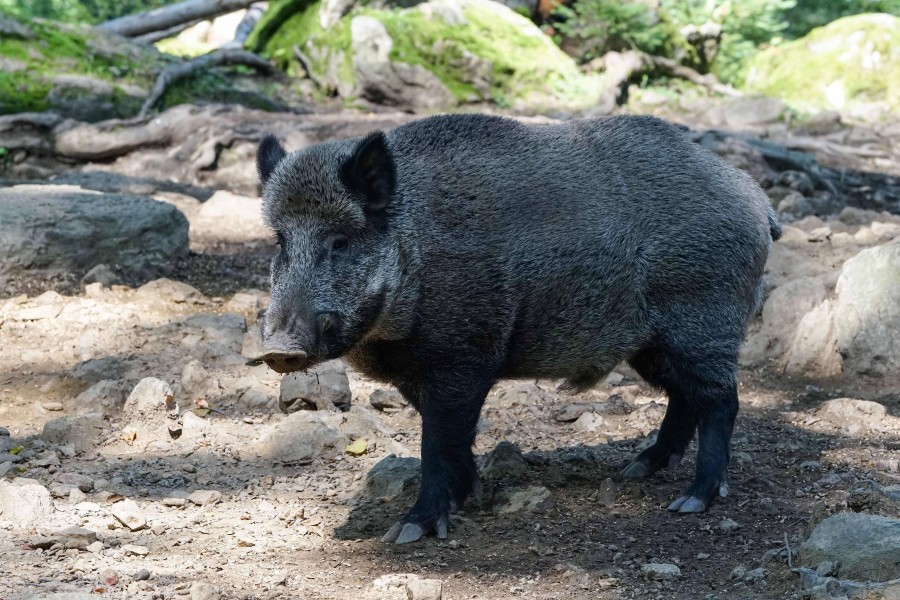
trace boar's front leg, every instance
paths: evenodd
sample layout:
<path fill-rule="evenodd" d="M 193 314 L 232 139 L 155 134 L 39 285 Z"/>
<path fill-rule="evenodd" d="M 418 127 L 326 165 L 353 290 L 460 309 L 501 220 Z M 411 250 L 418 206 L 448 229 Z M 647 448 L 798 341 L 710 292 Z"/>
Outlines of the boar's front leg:
<path fill-rule="evenodd" d="M 486 396 L 494 381 L 491 375 L 471 372 L 457 373 L 430 374 L 427 380 L 411 386 L 400 386 L 401 391 L 420 412 L 423 424 L 421 449 L 422 467 L 422 482 L 417 500 L 411 510 L 383 536 L 382 541 L 400 544 L 412 542 L 433 531 L 443 540 L 447 537 L 449 515 L 459 509 L 478 483 L 478 475 L 472 451 L 480 411 Z"/>

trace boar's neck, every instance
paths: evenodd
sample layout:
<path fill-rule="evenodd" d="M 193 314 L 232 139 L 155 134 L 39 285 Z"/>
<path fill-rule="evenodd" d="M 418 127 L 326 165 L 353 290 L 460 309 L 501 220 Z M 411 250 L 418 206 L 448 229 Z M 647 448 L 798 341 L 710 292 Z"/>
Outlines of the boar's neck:
<path fill-rule="evenodd" d="M 418 248 L 403 239 L 407 236 L 399 234 L 392 245 L 389 255 L 384 262 L 382 278 L 383 307 L 373 326 L 362 340 L 361 344 L 374 341 L 390 341 L 407 338 L 413 329 L 420 288 L 419 267 L 420 261 Z"/>

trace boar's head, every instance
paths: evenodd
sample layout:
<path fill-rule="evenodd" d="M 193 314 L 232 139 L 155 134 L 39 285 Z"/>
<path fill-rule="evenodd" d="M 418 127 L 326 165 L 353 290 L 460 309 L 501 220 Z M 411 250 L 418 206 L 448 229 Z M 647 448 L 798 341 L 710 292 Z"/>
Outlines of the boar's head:
<path fill-rule="evenodd" d="M 271 263 L 271 301 L 260 322 L 263 344 L 263 360 L 273 369 L 282 373 L 305 369 L 317 363 L 343 355 L 376 329 L 396 291 L 398 276 L 396 243 L 392 237 L 391 204 L 396 182 L 395 167 L 383 133 L 376 132 L 362 139 L 321 144 L 288 155 L 272 135 L 262 140 L 258 150 L 257 165 L 263 188 L 263 214 L 268 225 L 276 234 L 279 248 Z"/>

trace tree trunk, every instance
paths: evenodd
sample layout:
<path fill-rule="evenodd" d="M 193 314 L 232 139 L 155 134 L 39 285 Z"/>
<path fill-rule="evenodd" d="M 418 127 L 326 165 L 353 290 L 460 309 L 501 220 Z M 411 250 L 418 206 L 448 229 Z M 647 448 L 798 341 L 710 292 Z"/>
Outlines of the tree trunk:
<path fill-rule="evenodd" d="M 127 37 L 136 37 L 163 30 L 168 30 L 184 23 L 212 18 L 227 13 L 246 8 L 258 0 L 186 0 L 181 2 L 142 13 L 117 18 L 98 25 L 99 29 Z"/>

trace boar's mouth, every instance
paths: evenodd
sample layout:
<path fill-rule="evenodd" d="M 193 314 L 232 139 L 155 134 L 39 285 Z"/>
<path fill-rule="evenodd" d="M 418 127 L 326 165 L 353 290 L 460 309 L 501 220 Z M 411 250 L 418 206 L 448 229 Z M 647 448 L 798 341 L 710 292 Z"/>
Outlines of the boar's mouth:
<path fill-rule="evenodd" d="M 302 351 L 270 350 L 261 355 L 259 359 L 267 364 L 269 368 L 279 373 L 284 374 L 307 369 L 317 362 L 315 358 Z"/>

